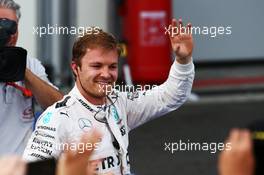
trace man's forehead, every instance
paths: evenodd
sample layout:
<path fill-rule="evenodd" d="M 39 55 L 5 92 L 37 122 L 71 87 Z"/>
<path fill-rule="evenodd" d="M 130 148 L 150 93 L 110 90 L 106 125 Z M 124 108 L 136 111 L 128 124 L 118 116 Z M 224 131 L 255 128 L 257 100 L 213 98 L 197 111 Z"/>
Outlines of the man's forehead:
<path fill-rule="evenodd" d="M 118 55 L 117 50 L 115 49 L 111 50 L 107 49 L 108 50 L 101 48 L 87 48 L 86 51 L 86 56 L 87 54 L 100 57 L 116 57 L 117 59 Z"/>
<path fill-rule="evenodd" d="M 92 63 L 99 63 L 114 64 L 118 62 L 118 55 L 115 50 L 108 50 L 98 49 L 94 49 L 88 48 L 86 51 L 86 55 L 83 57 L 86 57 L 85 62 Z"/>
<path fill-rule="evenodd" d="M 93 51 L 97 51 L 101 53 L 102 54 L 111 52 L 115 52 L 118 50 L 116 49 L 106 49 L 102 47 L 98 47 L 100 46 L 96 47 L 89 47 L 86 49 L 86 53 L 89 52 Z"/>
<path fill-rule="evenodd" d="M 2 7 L 0 7 L 0 18 L 5 18 L 16 21 L 17 22 L 18 22 L 17 15 L 16 17 L 16 12 L 13 10 L 8 8 Z"/>

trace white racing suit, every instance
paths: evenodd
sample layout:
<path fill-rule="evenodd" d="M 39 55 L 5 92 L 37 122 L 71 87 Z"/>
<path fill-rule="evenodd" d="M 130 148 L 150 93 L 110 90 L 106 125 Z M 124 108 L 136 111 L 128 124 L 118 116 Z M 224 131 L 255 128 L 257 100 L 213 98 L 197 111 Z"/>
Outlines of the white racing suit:
<path fill-rule="evenodd" d="M 98 167 L 98 173 L 106 173 L 110 172 L 116 175 L 126 174 L 130 174 L 129 158 L 127 150 L 129 142 L 128 137 L 129 131 L 141 125 L 150 120 L 163 115 L 171 111 L 175 110 L 185 102 L 190 94 L 194 77 L 194 66 L 192 62 L 185 65 L 180 64 L 175 61 L 172 66 L 167 80 L 161 85 L 156 87 L 151 90 L 136 92 L 127 92 L 113 91 L 107 98 L 107 102 L 105 106 L 96 106 L 88 102 L 80 93 L 76 85 L 67 96 L 65 96 L 63 100 L 49 107 L 39 118 L 36 125 L 36 129 L 33 133 L 28 143 L 23 156 L 28 161 L 32 161 L 54 157 L 58 158 L 62 152 L 64 144 L 78 143 L 84 132 L 89 132 L 92 128 L 96 128 L 102 135 L 102 139 L 92 155 L 91 160 L 102 160 Z"/>

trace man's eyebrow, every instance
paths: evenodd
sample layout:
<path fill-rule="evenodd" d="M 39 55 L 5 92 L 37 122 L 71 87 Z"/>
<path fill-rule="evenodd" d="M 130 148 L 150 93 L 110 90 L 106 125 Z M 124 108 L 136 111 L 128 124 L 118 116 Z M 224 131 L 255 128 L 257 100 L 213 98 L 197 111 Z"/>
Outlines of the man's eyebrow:
<path fill-rule="evenodd" d="M 103 65 L 103 63 L 99 62 L 93 62 L 89 63 L 89 65 Z M 114 63 L 108 64 L 111 66 L 115 66 L 119 64 L 116 62 Z"/>
<path fill-rule="evenodd" d="M 100 62 L 93 62 L 89 63 L 90 65 L 95 64 L 103 64 Z"/>

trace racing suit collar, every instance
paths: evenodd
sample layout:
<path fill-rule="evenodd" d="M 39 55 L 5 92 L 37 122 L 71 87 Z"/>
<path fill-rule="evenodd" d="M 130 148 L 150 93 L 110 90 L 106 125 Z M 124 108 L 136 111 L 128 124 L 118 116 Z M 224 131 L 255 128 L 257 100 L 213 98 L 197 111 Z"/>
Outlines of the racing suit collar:
<path fill-rule="evenodd" d="M 78 99 L 80 99 L 87 104 L 93 109 L 96 111 L 97 111 L 105 106 L 107 105 L 95 105 L 90 102 L 85 98 L 83 96 L 80 92 L 76 84 L 75 85 L 72 90 L 71 90 L 69 94 L 77 98 Z"/>

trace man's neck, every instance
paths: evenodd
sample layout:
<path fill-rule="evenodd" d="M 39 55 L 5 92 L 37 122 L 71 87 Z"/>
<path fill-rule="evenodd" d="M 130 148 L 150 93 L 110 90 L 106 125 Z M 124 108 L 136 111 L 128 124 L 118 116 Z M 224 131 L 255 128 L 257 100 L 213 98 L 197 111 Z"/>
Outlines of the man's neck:
<path fill-rule="evenodd" d="M 106 102 L 106 97 L 95 97 L 89 94 L 89 92 L 86 92 L 82 87 L 77 84 L 77 87 L 82 96 L 89 102 L 94 105 L 104 105 Z"/>

